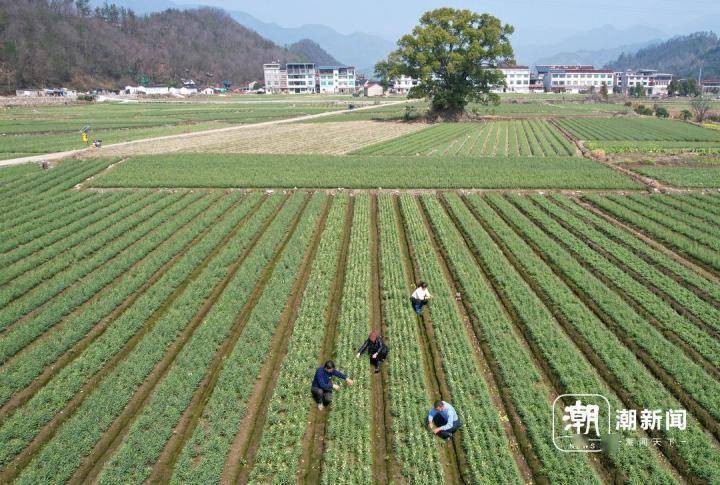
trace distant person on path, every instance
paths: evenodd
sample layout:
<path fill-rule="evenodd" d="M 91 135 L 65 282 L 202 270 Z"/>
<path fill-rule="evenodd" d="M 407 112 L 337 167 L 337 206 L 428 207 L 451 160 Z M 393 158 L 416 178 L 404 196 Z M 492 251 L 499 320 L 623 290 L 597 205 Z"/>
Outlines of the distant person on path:
<path fill-rule="evenodd" d="M 451 439 L 456 431 L 460 428 L 461 424 L 456 411 L 452 405 L 442 400 L 438 400 L 434 404 L 428 415 L 428 427 L 439 437 L 447 441 Z"/>
<path fill-rule="evenodd" d="M 368 339 L 364 343 L 358 351 L 357 358 L 359 358 L 366 351 L 368 352 L 370 360 L 370 364 L 375 367 L 375 373 L 380 372 L 381 363 L 386 359 L 389 350 L 376 330 L 373 330 L 369 335 Z"/>
<path fill-rule="evenodd" d="M 410 299 L 414 310 L 419 317 L 421 315 L 422 307 L 425 305 L 427 305 L 432 296 L 428 290 L 428 286 L 426 282 L 420 282 L 412 294 Z"/>
<path fill-rule="evenodd" d="M 333 390 L 338 390 L 341 388 L 336 384 L 332 383 L 332 377 L 337 377 L 346 381 L 347 385 L 351 386 L 354 381 L 346 376 L 346 375 L 335 369 L 335 364 L 331 359 L 325 362 L 324 366 L 317 369 L 311 386 L 311 392 L 314 399 L 318 406 L 319 411 L 323 409 L 331 404 Z"/>

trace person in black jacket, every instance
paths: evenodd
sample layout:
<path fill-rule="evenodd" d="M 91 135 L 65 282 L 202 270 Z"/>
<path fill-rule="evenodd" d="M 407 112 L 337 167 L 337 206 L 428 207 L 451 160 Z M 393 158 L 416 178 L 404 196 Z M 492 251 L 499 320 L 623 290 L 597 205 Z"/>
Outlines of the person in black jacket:
<path fill-rule="evenodd" d="M 368 338 L 358 351 L 357 358 L 358 358 L 367 350 L 370 357 L 370 362 L 375 368 L 375 373 L 380 372 L 380 368 L 382 361 L 384 361 L 387 356 L 389 348 L 384 343 L 380 335 L 374 330 L 370 334 Z"/>
<path fill-rule="evenodd" d="M 314 378 L 311 385 L 311 393 L 320 411 L 331 404 L 333 390 L 338 390 L 341 388 L 332 382 L 332 378 L 337 377 L 344 380 L 350 387 L 354 381 L 341 372 L 335 369 L 335 364 L 332 360 L 328 360 L 322 367 L 317 368 Z"/>

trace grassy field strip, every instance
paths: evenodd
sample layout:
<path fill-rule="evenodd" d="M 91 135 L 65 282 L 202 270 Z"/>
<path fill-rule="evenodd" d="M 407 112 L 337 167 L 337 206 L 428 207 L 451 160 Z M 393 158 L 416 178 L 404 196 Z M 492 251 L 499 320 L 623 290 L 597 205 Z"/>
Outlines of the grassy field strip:
<path fill-rule="evenodd" d="M 81 280 L 98 269 L 137 241 L 142 239 L 153 230 L 152 224 L 158 225 L 165 217 L 170 217 L 198 198 L 202 194 L 193 194 L 189 196 L 160 197 L 155 204 L 146 207 L 124 219 L 120 219 L 108 229 L 88 241 L 89 246 L 96 244 L 95 253 L 78 254 L 76 260 L 70 261 L 70 253 L 64 254 L 62 259 L 50 262 L 58 265 L 49 264 L 38 271 L 28 271 L 9 283 L 1 292 L 4 306 L 0 311 L 0 327 L 6 329 L 13 322 L 24 317 L 36 315 L 40 311 L 44 311 L 43 305 L 51 301 L 62 292 L 72 286 L 77 286 Z"/>
<path fill-rule="evenodd" d="M 303 439 L 310 416 L 309 384 L 313 377 L 316 364 L 325 357 L 317 343 L 322 341 L 326 325 L 332 324 L 327 320 L 335 292 L 340 292 L 336 285 L 342 285 L 344 261 L 343 253 L 348 250 L 342 246 L 349 243 L 349 229 L 352 215 L 348 210 L 348 195 L 337 195 L 329 216 L 327 225 L 319 245 L 316 259 L 313 264 L 308 282 L 288 345 L 286 356 L 281 365 L 278 377 L 279 385 L 274 388 L 268 407 L 267 418 L 249 479 L 253 483 L 272 482 L 291 483 L 296 481 L 303 451 Z M 177 473 L 174 483 L 182 483 L 183 474 Z M 216 475 L 218 464 L 207 471 Z M 203 459 L 202 468 L 208 467 Z"/>
<path fill-rule="evenodd" d="M 426 154 L 437 147 L 450 142 L 460 137 L 463 134 L 462 125 L 442 124 L 435 124 L 427 127 L 416 132 L 409 134 L 384 142 L 376 144 L 351 152 L 349 154 L 366 155 L 405 155 Z"/>
<path fill-rule="evenodd" d="M 47 225 L 52 221 L 60 217 L 70 210 L 76 211 L 82 206 L 86 205 L 96 195 L 88 192 L 65 191 L 40 200 L 34 204 L 30 203 L 30 208 L 27 206 L 17 208 L 6 213 L 0 219 L 0 233 L 5 234 L 12 234 L 16 237 L 20 232 L 24 232 L 27 228 L 32 227 L 35 221 L 42 221 L 42 224 Z"/>
<path fill-rule="evenodd" d="M 420 483 L 443 483 L 445 479 L 434 437 L 418 424 L 418 416 L 422 416 L 431 401 L 437 397 L 429 395 L 430 386 L 421 370 L 424 366 L 420 349 L 416 318 L 408 304 L 409 284 L 403 264 L 403 258 L 398 233 L 398 221 L 394 211 L 392 197 L 384 195 L 378 197 L 378 214 L 382 309 L 387 328 L 386 340 L 394 351 L 388 362 L 388 391 L 392 420 L 393 444 L 387 443 L 388 448 L 392 445 L 400 465 L 400 471 L 403 479 Z"/>
<path fill-rule="evenodd" d="M 51 277 L 0 310 L 0 320 L 3 330 L 3 341 L 8 334 L 16 331 L 18 326 L 25 326 L 28 320 L 46 319 L 60 315 L 55 313 L 61 308 L 71 309 L 92 297 L 91 289 L 98 291 L 121 274 L 124 269 L 114 275 L 110 268 L 118 271 L 117 256 L 144 242 L 147 236 L 167 217 L 172 216 L 197 199 L 202 194 L 193 194 L 192 196 L 176 198 L 172 201 L 164 200 L 163 205 L 172 202 L 169 206 L 143 210 L 131 217 L 127 222 L 126 232 L 109 241 L 107 245 L 85 260 L 80 260 L 76 266 L 70 266 L 58 272 Z M 0 362 L 4 361 L 4 357 L 0 357 Z"/>
<path fill-rule="evenodd" d="M 91 453 L 85 457 L 70 479 L 79 482 L 87 481 L 98 482 L 106 466 L 114 467 L 116 458 L 123 458 L 119 453 L 127 449 L 126 444 L 130 437 L 129 433 L 143 433 L 147 425 L 138 427 L 138 423 L 147 417 L 146 411 L 154 412 L 163 399 L 173 397 L 166 395 L 168 378 L 178 379 L 178 365 L 184 366 L 197 349 L 193 344 L 209 338 L 207 323 L 218 318 L 217 314 L 210 316 L 230 284 L 237 280 L 237 275 L 244 274 L 247 266 L 255 269 L 247 283 L 253 288 L 261 280 L 262 268 L 271 263 L 278 253 L 284 239 L 281 235 L 291 231 L 299 219 L 307 204 L 309 197 L 306 193 L 296 192 L 288 197 L 274 219 L 267 224 L 253 241 L 243 257 L 233 262 L 197 310 L 190 325 L 185 329 L 171 350 L 167 351 L 148 379 L 144 380 L 138 389 L 115 419 L 111 426 L 100 436 Z M 190 383 L 195 381 L 190 370 L 186 366 L 184 379 Z M 171 406 L 161 412 L 183 412 Z M 233 319 L 220 319 L 230 326 Z M 153 446 L 153 443 L 144 443 L 144 447 Z M 180 393 L 188 389 L 181 388 Z M 262 264 L 256 265 L 259 260 Z"/>
<path fill-rule="evenodd" d="M 372 415 L 370 390 L 371 382 L 366 359 L 356 359 L 355 354 L 360 343 L 366 339 L 371 327 L 369 306 L 370 298 L 370 213 L 370 199 L 368 194 L 355 195 L 354 214 L 341 307 L 337 326 L 335 359 L 344 371 L 355 380 L 355 385 L 340 392 L 329 412 L 325 441 L 321 480 L 323 484 L 338 483 L 359 483 L 372 476 L 371 429 L 370 422 Z"/>
<path fill-rule="evenodd" d="M 483 477 L 492 476 L 508 482 L 520 481 L 520 476 L 514 458 L 510 452 L 504 428 L 490 398 L 486 384 L 476 368 L 474 355 L 454 297 L 446 281 L 417 202 L 414 197 L 406 194 L 399 197 L 409 242 L 416 258 L 421 277 L 427 281 L 435 298 L 431 306 L 434 333 L 436 338 L 448 387 L 452 395 L 450 399 L 460 412 L 464 427 L 461 444 L 467 458 L 467 472 L 473 481 L 483 481 Z M 486 450 L 495 450 L 489 456 Z"/>
<path fill-rule="evenodd" d="M 564 392 L 584 392 L 601 386 L 583 357 L 566 338 L 548 311 L 512 267 L 498 247 L 456 195 L 446 197 L 448 207 L 473 252 L 465 245 L 462 235 L 456 230 L 438 202 L 427 201 L 429 211 L 460 283 L 464 291 L 463 299 L 472 311 L 500 373 L 498 377 L 508 389 L 514 407 L 522 418 L 523 429 L 527 435 L 521 442 L 526 451 L 529 446 L 539 462 L 530 461 L 536 475 L 554 483 L 566 481 L 576 472 L 583 482 L 599 480 L 593 467 L 580 455 L 558 455 L 546 430 L 547 423 L 551 421 L 549 403 L 555 394 L 554 385 Z M 547 362 L 548 367 L 539 370 L 534 363 L 533 352 L 540 352 L 539 362 Z M 528 339 L 529 349 L 518 343 L 523 334 Z M 509 313 L 505 314 L 497 298 L 502 298 Z M 513 321 L 519 326 L 520 334 L 514 329 Z M 492 280 L 486 283 L 483 272 Z"/>
<path fill-rule="evenodd" d="M 207 187 L 278 188 L 379 188 L 428 188 L 433 189 L 446 188 L 571 189 L 639 189 L 644 187 L 628 177 L 589 159 L 567 156 L 512 158 L 465 158 L 443 157 L 423 158 L 400 156 L 352 156 L 300 155 L 296 156 L 268 155 L 179 154 L 174 156 L 149 156 L 133 158 L 93 179 L 89 185 L 98 188 L 182 187 L 195 188 Z"/>
<path fill-rule="evenodd" d="M 712 269 L 716 274 L 720 273 L 720 254 L 700 244 L 696 241 L 684 235 L 670 229 L 646 216 L 646 212 L 640 207 L 640 212 L 629 208 L 608 197 L 585 195 L 585 199 L 603 211 L 636 228 L 653 238 L 688 256 Z"/>
<path fill-rule="evenodd" d="M 188 250 L 158 281 L 153 284 L 94 341 L 81 350 L 77 356 L 49 379 L 47 385 L 40 388 L 33 397 L 8 419 L 4 420 L 0 430 L 0 444 L 0 464 L 5 465 L 32 442 L 43 442 L 42 436 L 35 438 L 42 429 L 53 428 L 53 420 L 59 424 L 58 415 L 66 417 L 81 404 L 84 397 L 132 351 L 142 339 L 160 323 L 171 324 L 172 319 L 160 320 L 163 316 L 221 250 L 221 245 L 240 234 L 246 241 L 276 207 L 279 197 L 259 207 L 257 215 L 251 218 L 250 211 L 257 208 L 258 196 L 249 196 L 240 206 L 234 209 Z"/>
<path fill-rule="evenodd" d="M 642 206 L 645 213 L 650 212 L 655 220 L 662 220 L 664 225 L 670 227 L 674 230 L 690 237 L 716 251 L 720 251 L 720 243 L 718 239 L 720 232 L 717 225 L 707 224 L 707 222 L 694 217 L 688 213 L 684 213 L 659 202 L 653 197 L 646 196 L 640 197 L 631 195 L 627 197 L 626 201 L 632 201 L 637 206 Z"/>
<path fill-rule="evenodd" d="M 29 385 L 36 391 L 41 383 L 33 380 L 42 374 L 41 382 L 47 382 L 52 374 L 60 371 L 67 363 L 63 354 L 72 348 L 71 354 L 76 355 L 101 335 L 112 321 L 118 318 L 128 308 L 153 284 L 164 274 L 172 260 L 185 252 L 213 222 L 217 223 L 220 217 L 237 201 L 238 197 L 204 197 L 191 213 L 174 223 L 172 235 L 126 271 L 117 283 L 99 292 L 85 304 L 76 309 L 55 326 L 54 331 L 36 340 L 22 352 L 17 354 L 3 365 L 0 377 L 0 403 L 5 404 L 12 395 L 15 408 L 28 398 L 18 400 L 13 394 Z M 0 417 L 7 412 L 7 408 L 1 407 Z M 51 374 L 46 367 L 54 363 Z"/>
<path fill-rule="evenodd" d="M 250 437 L 259 441 L 259 431 L 264 424 L 266 404 L 271 394 L 272 379 L 284 354 L 282 348 L 291 330 L 307 279 L 332 202 L 332 198 L 315 193 L 291 239 L 285 243 L 282 255 L 270 274 L 266 273 L 267 280 L 260 296 L 260 285 L 256 287 L 238 318 L 246 321 L 242 333 L 226 340 L 215 355 L 212 370 L 200 384 L 201 392 L 195 394 L 159 457 L 158 462 L 148 479 L 152 483 L 157 482 L 170 483 L 177 472 L 188 475 L 195 471 L 191 483 L 210 483 L 218 481 L 222 473 L 224 458 L 230 456 L 229 450 L 234 436 L 247 424 Z M 200 457 L 212 459 L 215 473 L 203 474 L 208 468 L 200 466 Z M 253 401 L 259 403 L 251 409 L 247 405 Z M 278 301 L 286 301 L 286 305 L 278 305 Z"/>
<path fill-rule="evenodd" d="M 682 196 L 668 197 L 660 197 L 652 196 L 653 200 L 660 203 L 682 212 L 685 218 L 688 214 L 689 215 L 698 220 L 711 227 L 718 224 L 718 219 L 720 218 L 720 214 L 716 214 L 704 208 L 697 207 L 693 204 L 688 202 L 688 197 L 680 195 Z"/>
<path fill-rule="evenodd" d="M 100 469 L 97 463 L 92 469 L 101 471 L 96 481 L 102 485 L 129 481 L 139 484 L 150 477 L 152 469 L 191 401 L 198 387 L 211 370 L 211 364 L 222 365 L 222 359 L 216 360 L 215 355 L 223 356 L 224 352 L 218 353 L 226 340 L 234 347 L 234 342 L 240 342 L 248 321 L 242 307 L 267 302 L 257 298 L 270 282 L 278 283 L 271 275 L 297 270 L 307 248 L 309 236 L 313 231 L 322 210 L 323 196 L 317 195 L 303 201 L 298 197 L 291 199 L 286 207 L 294 217 L 286 220 L 281 215 L 265 232 L 257 244 L 257 248 L 240 266 L 191 337 L 178 354 L 173 363 L 146 399 L 144 406 L 138 408 L 139 414 L 134 416 L 122 440 L 118 437 L 113 441 L 119 445 L 112 453 L 102 453 L 108 459 Z M 242 346 L 260 345 L 257 341 L 243 339 Z M 294 279 L 283 274 L 290 287 Z M 281 264 L 279 273 L 274 273 L 277 264 Z M 263 363 L 255 361 L 257 371 Z"/>
<path fill-rule="evenodd" d="M 66 219 L 62 221 L 64 225 L 16 247 L 7 248 L 7 251 L 0 255 L 0 262 L 4 265 L 1 274 L 0 284 L 5 284 L 11 279 L 26 271 L 24 266 L 30 263 L 21 261 L 26 258 L 34 263 L 29 267 L 35 267 L 50 260 L 58 254 L 81 243 L 82 240 L 91 237 L 106 228 L 109 221 L 115 220 L 111 216 L 119 212 L 123 214 L 129 207 L 137 211 L 140 206 L 159 201 L 160 197 L 154 194 L 146 192 L 137 192 L 123 195 L 117 193 L 98 196 L 96 200 L 90 203 L 87 213 L 81 211 L 79 220 Z"/>
<path fill-rule="evenodd" d="M 149 329 L 139 334 L 139 338 L 131 341 L 131 347 L 121 354 L 121 359 L 114 362 L 111 369 L 83 390 L 79 398 L 75 396 L 66 396 L 60 406 L 73 399 L 60 415 L 51 416 L 54 420 L 45 426 L 45 431 L 50 431 L 39 436 L 4 474 L 9 475 L 18 475 L 31 458 L 44 465 L 40 467 L 31 466 L 23 472 L 33 476 L 37 473 L 53 476 L 57 473 L 62 473 L 66 481 L 83 462 L 82 458 L 91 452 L 96 443 L 115 420 L 151 372 L 168 366 L 179 349 L 200 323 L 203 303 L 242 261 L 259 237 L 262 231 L 270 222 L 269 215 L 275 216 L 278 205 L 286 197 L 276 196 L 267 203 L 242 226 L 242 230 L 231 233 L 230 239 L 223 239 L 224 246 L 217 248 L 199 268 L 199 274 L 194 274 L 188 284 L 180 286 L 180 293 L 148 322 Z M 46 440 L 50 440 L 45 447 L 39 448 Z M 84 440 L 78 440 L 77 436 L 83 436 Z"/>
<path fill-rule="evenodd" d="M 531 347 L 541 355 L 540 360 L 545 363 L 545 369 L 554 385 L 564 393 L 602 392 L 615 407 L 621 407 L 622 401 L 610 389 L 606 380 L 593 369 L 593 358 L 588 356 L 585 348 L 577 346 L 577 339 L 571 329 L 582 322 L 590 313 L 571 292 L 482 199 L 472 197 L 468 202 L 478 218 L 473 218 L 458 197 L 454 195 L 448 197 L 450 209 L 454 214 L 462 231 L 478 256 L 484 260 L 493 279 L 514 309 L 515 318 L 522 320 L 525 327 L 524 334 L 533 342 Z M 674 483 L 672 475 L 657 460 L 657 455 L 644 449 L 616 447 L 606 443 L 609 447 L 604 462 L 606 469 L 617 479 L 628 480 L 632 483 L 642 483 L 651 479 L 659 483 Z M 622 438 L 641 437 L 636 433 L 621 433 Z M 523 254 L 522 263 L 514 254 Z M 512 366 L 511 361 L 506 361 L 505 366 Z M 554 313 L 548 309 L 551 303 Z M 556 309 L 562 309 L 560 316 Z"/>
<path fill-rule="evenodd" d="M 656 329 L 639 315 L 620 296 L 609 291 L 605 285 L 578 261 L 565 259 L 561 262 L 567 267 L 560 267 L 566 271 L 565 276 L 582 291 L 588 301 L 596 302 L 599 311 L 607 317 L 607 322 L 618 335 L 658 377 L 689 409 L 699 414 L 698 418 L 713 432 L 720 436 L 720 428 L 717 421 L 720 414 L 720 384 L 708 374 L 704 369 L 681 352 Z M 554 231 L 558 234 L 563 234 L 563 238 L 576 256 L 585 255 L 590 258 L 591 254 L 585 254 L 584 249 L 591 251 L 585 244 L 568 234 L 563 228 L 527 199 L 513 196 L 512 201 L 547 231 Z M 547 245 L 559 244 L 551 239 Z M 605 298 L 600 298 L 600 290 Z M 585 276 L 581 281 L 580 275 Z"/>
<path fill-rule="evenodd" d="M 660 313 L 654 315 L 671 332 L 676 330 L 685 335 L 684 340 L 691 345 L 709 345 L 707 353 L 700 352 L 720 367 L 720 344 L 702 330 L 705 326 L 713 328 L 715 332 L 720 331 L 720 310 L 697 296 L 696 294 L 684 287 L 626 248 L 571 214 L 542 197 L 532 197 L 534 201 L 545 209 L 568 230 L 609 259 L 622 271 L 628 272 L 633 278 L 648 288 L 638 290 L 634 285 L 626 287 L 622 285 L 627 279 L 618 274 L 621 279 L 615 279 L 609 273 L 605 275 L 620 287 L 640 305 L 647 306 L 646 310 L 652 314 L 652 307 Z M 689 310 L 699 321 L 700 330 L 689 323 L 684 316 Z M 673 307 L 674 313 L 670 310 L 669 305 Z M 661 296 L 665 303 L 660 303 Z"/>
<path fill-rule="evenodd" d="M 720 286 L 711 281 L 660 251 L 649 246 L 638 238 L 595 214 L 571 199 L 562 196 L 550 195 L 551 199 L 560 206 L 571 211 L 575 215 L 579 217 L 626 247 L 632 250 L 635 255 L 643 259 L 665 274 L 685 287 L 713 306 L 720 306 Z"/>
<path fill-rule="evenodd" d="M 588 293 L 592 296 L 599 292 L 607 295 L 611 294 L 606 287 L 584 269 L 562 248 L 507 201 L 498 197 L 489 198 L 506 223 L 512 220 L 513 230 L 527 241 L 573 292 L 581 298 L 585 305 L 562 311 L 571 324 L 576 342 L 615 391 L 629 408 L 656 408 L 678 409 L 683 405 L 666 389 L 668 382 L 665 376 L 655 379 L 648 369 L 638 357 L 638 345 L 629 345 L 624 335 L 617 335 L 612 331 L 614 324 L 606 317 L 622 311 L 624 303 L 612 297 L 604 306 L 608 311 L 597 308 L 598 304 L 584 298 L 578 281 L 586 282 L 586 287 L 597 289 Z M 679 433 L 678 429 L 663 430 L 656 435 L 676 440 L 676 445 L 661 447 L 663 451 L 681 473 L 694 475 L 706 479 L 717 475 L 720 470 L 715 441 L 703 431 L 702 424 L 696 420 L 691 407 L 688 411 L 688 429 Z M 514 204 L 530 203 L 515 197 Z M 548 292 L 555 287 L 543 286 Z M 670 346 L 667 350 L 675 353 L 674 347 Z M 617 308 L 619 312 L 613 311 L 612 306 Z"/>

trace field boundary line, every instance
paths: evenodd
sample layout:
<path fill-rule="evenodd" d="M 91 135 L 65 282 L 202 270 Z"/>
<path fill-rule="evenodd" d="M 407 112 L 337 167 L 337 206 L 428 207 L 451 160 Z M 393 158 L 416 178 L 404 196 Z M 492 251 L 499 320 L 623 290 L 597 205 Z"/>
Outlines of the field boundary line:
<path fill-rule="evenodd" d="M 319 366 L 334 353 L 337 328 L 337 321 L 341 308 L 350 241 L 350 236 L 354 214 L 355 199 L 350 197 L 347 205 L 341 240 L 341 246 L 336 265 L 337 269 L 329 297 L 328 306 L 325 317 L 325 331 L 319 357 Z M 319 411 L 312 401 L 307 418 L 308 422 L 302 441 L 303 447 L 297 477 L 299 483 L 318 483 L 322 474 L 321 468 L 323 463 L 325 429 L 327 424 L 328 413 Z"/>
<path fill-rule="evenodd" d="M 591 366 L 597 373 L 598 380 L 615 393 L 620 401 L 631 408 L 640 408 L 633 396 L 624 387 L 617 377 L 597 355 L 585 338 L 574 327 L 563 312 L 548 308 L 561 329 L 577 347 L 581 355 L 588 360 Z M 488 205 L 519 239 L 523 241 L 560 281 L 564 283 L 572 293 L 574 297 L 603 323 L 606 323 L 598 314 L 594 305 L 585 298 L 583 293 L 561 275 L 562 271 L 551 262 L 542 257 L 542 251 L 534 242 L 525 237 L 519 229 L 500 211 L 492 204 L 488 202 Z M 553 301 L 540 285 L 523 270 L 521 265 L 493 230 L 491 235 L 503 252 L 508 260 L 525 282 L 544 303 Z M 680 476 L 685 476 L 681 471 L 688 469 L 684 460 L 676 453 L 663 447 L 660 453 L 668 459 L 665 465 L 672 467 L 673 473 Z M 660 433 L 644 433 L 654 437 L 661 437 Z M 620 473 L 623 472 L 613 464 L 608 463 Z"/>
<path fill-rule="evenodd" d="M 554 272 L 573 292 L 598 319 L 605 324 L 607 328 L 617 336 L 618 340 L 624 344 L 644 365 L 650 373 L 658 379 L 666 388 L 671 395 L 690 410 L 705 429 L 713 435 L 716 439 L 720 439 L 720 423 L 693 397 L 679 384 L 675 378 L 671 375 L 628 335 L 626 331 L 617 324 L 614 319 L 603 310 L 581 289 L 568 278 L 562 270 L 546 259 L 537 248 L 536 252 Z M 595 272 L 578 259 L 577 255 L 569 249 L 570 256 L 581 266 L 595 275 Z M 536 219 L 525 212 L 525 210 L 513 204 L 521 213 L 536 225 Z M 550 234 L 546 233 L 550 239 L 554 241 L 567 250 L 566 245 Z M 509 225 L 515 230 L 515 225 L 506 220 Z M 532 248 L 534 244 L 528 243 Z M 635 308 L 630 307 L 635 313 Z M 528 240 L 519 234 L 526 241 Z"/>
<path fill-rule="evenodd" d="M 225 244 L 236 235 L 251 217 L 254 210 L 262 204 L 266 199 L 262 198 L 254 209 L 248 212 L 235 227 L 224 237 L 183 282 L 148 319 L 145 325 L 124 345 L 122 350 L 114 355 L 91 379 L 87 381 L 73 399 L 65 405 L 61 411 L 55 414 L 54 418 L 44 425 L 29 444 L 10 462 L 0 474 L 0 479 L 10 481 L 14 480 L 19 474 L 31 461 L 44 445 L 52 439 L 62 424 L 81 406 L 85 399 L 91 392 L 137 345 L 167 311 L 193 280 L 197 278 L 220 251 Z M 284 201 L 273 212 L 269 219 L 274 219 Z M 262 230 L 267 226 L 263 225 Z"/>
<path fill-rule="evenodd" d="M 273 125 L 305 121 L 340 114 L 372 109 L 382 106 L 392 106 L 406 103 L 410 100 L 402 100 L 351 109 L 330 111 L 314 114 L 268 121 L 259 123 L 227 127 L 188 133 L 147 138 L 106 145 L 104 148 L 116 148 L 165 140 L 170 140 L 212 134 L 232 132 L 255 128 L 261 128 Z M 0 160 L 0 167 L 43 161 L 55 161 L 84 154 L 96 153 L 101 156 L 101 150 L 92 152 L 97 149 L 86 148 L 82 149 L 36 155 L 32 156 L 5 160 Z M 104 169 L 94 175 L 102 173 Z"/>
<path fill-rule="evenodd" d="M 420 346 L 426 377 L 426 382 L 433 388 L 428 391 L 433 395 L 432 400 L 438 396 L 442 398 L 452 400 L 450 391 L 445 378 L 438 349 L 432 344 L 436 342 L 430 314 L 426 311 L 423 315 L 415 318 L 418 326 L 418 335 L 421 341 Z M 404 261 L 405 278 L 407 286 L 414 287 L 418 281 L 419 269 L 411 247 L 407 233 L 405 217 L 400 207 L 398 197 L 393 197 L 393 203 L 398 225 L 398 236 Z M 454 439 L 452 447 L 442 446 L 438 454 L 445 459 L 442 462 L 447 483 L 464 483 L 465 481 L 456 449 L 457 444 Z"/>
<path fill-rule="evenodd" d="M 226 275 L 216 284 L 208 298 L 204 302 L 188 325 L 170 346 L 161 360 L 137 390 L 120 415 L 114 420 L 112 425 L 103 434 L 91 453 L 84 458 L 80 466 L 75 472 L 70 480 L 71 483 L 91 481 L 95 482 L 107 461 L 121 445 L 131 426 L 152 396 L 154 390 L 170 369 L 177 356 L 185 347 L 211 310 L 219 297 L 235 276 L 240 268 L 247 258 L 254 250 L 269 226 L 284 207 L 289 198 L 287 193 L 278 209 L 263 225 L 243 252 L 229 268 Z M 304 204 L 292 218 L 298 218 L 303 211 L 307 200 L 307 195 Z"/>
<path fill-rule="evenodd" d="M 148 479 L 148 483 L 170 483 L 175 465 L 184 445 L 192 435 L 210 398 L 224 366 L 225 361 L 228 357 L 241 337 L 247 323 L 250 318 L 289 242 L 292 238 L 313 195 L 306 195 L 303 203 L 272 258 L 266 266 L 248 298 L 235 318 L 235 322 L 226 338 L 218 348 L 205 376 L 194 393 L 189 405 L 183 413 L 170 438 L 158 458 Z M 281 329 L 286 329 L 282 317 L 276 333 Z M 326 201 L 325 214 L 329 208 Z"/>
<path fill-rule="evenodd" d="M 574 197 L 574 200 L 580 205 L 593 213 L 641 240 L 647 244 L 691 270 L 696 272 L 716 284 L 720 285 L 720 277 L 693 258 L 693 260 L 683 256 L 674 250 L 662 243 L 656 240 L 639 229 L 614 217 L 592 203 L 580 197 Z"/>
<path fill-rule="evenodd" d="M 124 299 L 112 312 L 102 319 L 87 333 L 55 361 L 47 365 L 41 374 L 34 379 L 31 384 L 15 394 L 5 404 L 0 407 L 0 424 L 4 421 L 6 416 L 32 398 L 32 396 L 66 366 L 72 362 L 89 346 L 104 333 L 108 326 L 133 304 L 151 286 L 160 279 L 175 262 L 184 256 L 192 246 L 212 229 L 212 225 L 209 225 L 185 245 L 183 249 L 165 263 L 146 281 L 139 288 Z M 62 319 L 64 320 L 71 318 L 93 302 L 102 297 L 103 288 L 95 296 Z M 178 232 L 202 217 L 202 211 L 191 219 L 162 244 L 173 239 Z M 157 248 L 156 248 L 143 258 L 128 269 L 121 277 L 146 261 Z M 221 219 L 245 198 L 240 198 L 223 213 L 213 220 L 216 221 Z M 22 354 L 18 352 L 16 355 L 6 361 L 5 366 L 10 364 Z M 45 334 L 32 342 L 27 348 L 46 338 Z M 206 210 L 220 202 L 220 197 L 206 208 Z"/>

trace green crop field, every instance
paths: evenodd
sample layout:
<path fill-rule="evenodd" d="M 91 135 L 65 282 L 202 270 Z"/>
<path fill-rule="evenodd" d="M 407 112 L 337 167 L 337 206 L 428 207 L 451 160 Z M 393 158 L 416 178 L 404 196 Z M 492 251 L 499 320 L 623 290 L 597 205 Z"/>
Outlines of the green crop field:
<path fill-rule="evenodd" d="M 572 134 L 575 138 L 585 141 L 585 145 L 591 149 L 601 148 L 608 153 L 649 152 L 666 152 L 689 151 L 712 153 L 720 152 L 720 133 L 709 129 L 683 122 L 648 118 L 630 118 L 582 119 L 564 118 L 557 121 L 559 125 Z"/>
<path fill-rule="evenodd" d="M 604 166 L 583 158 L 573 157 L 519 157 L 499 158 L 378 156 L 356 155 L 347 156 L 305 155 L 252 155 L 178 154 L 133 157 L 94 178 L 89 184 L 94 187 L 135 187 L 158 188 L 168 187 L 277 188 L 380 188 L 528 188 L 641 189 L 640 185 L 628 178 Z"/>
<path fill-rule="evenodd" d="M 424 130 L 403 136 L 355 151 L 356 155 L 406 155 L 475 157 L 562 156 L 575 155 L 576 148 L 554 127 L 544 120 L 523 120 L 521 121 L 498 121 L 479 123 L 435 124 Z"/>
<path fill-rule="evenodd" d="M 0 170 L 0 483 L 59 483 L 381 483 L 715 483 L 720 477 L 720 194 L 659 195 L 606 193 L 611 187 L 637 187 L 611 169 L 581 157 L 382 157 L 182 156 L 137 157 L 106 169 L 119 159 L 63 161 L 48 171 L 31 164 Z M 559 452 L 553 439 L 554 411 L 577 400 L 559 395 L 602 394 L 613 419 L 597 455 Z M 263 190 L 186 189 L 182 187 L 373 187 L 375 183 L 390 187 L 599 187 L 604 193 L 567 195 L 511 192 Z M 314 369 L 330 357 L 356 381 L 336 392 L 331 406 L 320 412 L 309 397 Z M 452 141 L 482 136 L 488 130 L 550 135 L 550 124 L 511 122 L 450 126 L 432 142 L 452 152 Z M 451 443 L 443 443 L 422 426 L 432 402 L 439 397 L 455 405 L 464 424 Z M 354 355 L 371 329 L 380 330 L 391 351 L 379 374 Z M 616 410 L 661 410 L 662 426 L 616 429 Z M 407 300 L 418 280 L 426 280 L 434 299 L 417 318 Z M 686 410 L 686 426 L 666 425 L 666 410 Z M 135 188 L 89 191 L 86 185 Z"/>
<path fill-rule="evenodd" d="M 633 166 L 632 170 L 646 176 L 660 181 L 666 184 L 679 187 L 702 188 L 713 188 L 720 187 L 720 167 L 711 165 L 705 166 Z"/>

